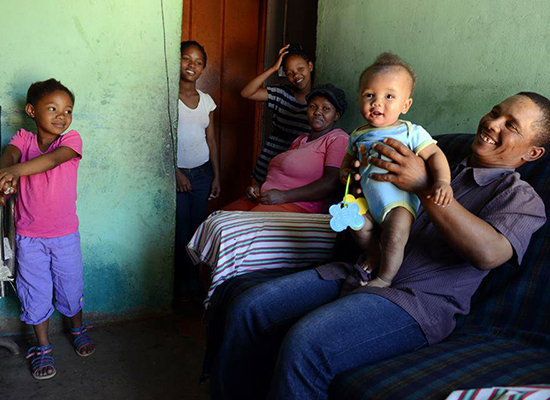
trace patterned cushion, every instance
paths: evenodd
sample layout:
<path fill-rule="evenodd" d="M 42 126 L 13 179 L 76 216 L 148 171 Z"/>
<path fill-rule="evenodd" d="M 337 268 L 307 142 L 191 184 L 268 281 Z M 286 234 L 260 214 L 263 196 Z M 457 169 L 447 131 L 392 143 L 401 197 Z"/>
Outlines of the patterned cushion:
<path fill-rule="evenodd" d="M 404 355 L 349 371 L 333 380 L 330 390 L 330 399 L 376 399 L 415 400 L 444 399 L 454 390 L 498 386 L 520 385 L 550 382 L 550 351 L 523 344 L 517 341 L 499 338 L 489 334 L 470 334 L 456 335 L 451 340 Z"/>
<path fill-rule="evenodd" d="M 483 282 L 473 298 L 470 314 L 459 319 L 455 333 L 442 343 L 402 356 L 346 372 L 335 379 L 331 388 L 331 397 L 341 399 L 444 399 L 452 390 L 507 385 L 520 385 L 550 382 L 550 292 L 550 222 L 534 234 L 521 266 L 517 269 L 507 264 L 493 270 Z M 550 163 L 545 155 L 540 161 L 527 164 L 518 169 L 523 179 L 530 183 L 544 200 L 547 210 L 550 210 Z M 462 134 L 438 136 L 438 144 L 445 152 L 451 163 L 461 161 L 468 153 L 474 136 Z"/>

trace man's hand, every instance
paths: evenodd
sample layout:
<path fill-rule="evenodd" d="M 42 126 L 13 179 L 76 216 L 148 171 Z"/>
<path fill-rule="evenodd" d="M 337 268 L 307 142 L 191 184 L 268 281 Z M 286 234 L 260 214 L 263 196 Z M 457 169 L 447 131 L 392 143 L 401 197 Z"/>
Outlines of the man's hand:
<path fill-rule="evenodd" d="M 431 190 L 431 180 L 427 170 L 425 161 L 414 153 L 409 148 L 399 141 L 388 138 L 383 141 L 387 146 L 379 144 L 374 145 L 374 149 L 380 154 L 386 156 L 394 162 L 385 161 L 380 158 L 369 157 L 368 161 L 372 164 L 385 170 L 390 171 L 386 174 L 371 174 L 371 178 L 377 181 L 393 183 L 402 190 L 419 195 L 427 196 Z"/>
<path fill-rule="evenodd" d="M 283 204 L 287 202 L 285 197 L 285 191 L 283 191 L 275 189 L 271 189 L 261 194 L 260 199 L 261 203 L 267 205 L 274 205 Z"/>
<path fill-rule="evenodd" d="M 189 193 L 192 191 L 192 187 L 190 182 L 188 178 L 178 169 L 176 171 L 176 176 L 177 190 L 178 192 Z"/>
<path fill-rule="evenodd" d="M 377 277 L 372 280 L 367 282 L 366 283 L 362 281 L 360 282 L 362 286 L 380 287 L 381 288 L 390 287 L 391 285 L 391 283 L 386 282 L 378 277 Z"/>
<path fill-rule="evenodd" d="M 250 185 L 252 186 L 247 187 L 246 192 L 245 192 L 248 199 L 252 201 L 256 201 L 259 199 L 260 195 L 260 189 L 258 185 L 256 184 Z"/>

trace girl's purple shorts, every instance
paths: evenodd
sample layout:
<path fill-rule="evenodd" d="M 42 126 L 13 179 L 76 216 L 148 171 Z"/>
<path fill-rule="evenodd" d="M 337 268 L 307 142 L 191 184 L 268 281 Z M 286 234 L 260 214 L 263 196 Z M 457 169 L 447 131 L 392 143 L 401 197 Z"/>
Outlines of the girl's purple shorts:
<path fill-rule="evenodd" d="M 84 303 L 83 294 L 83 271 L 79 231 L 75 233 L 53 238 L 35 238 L 16 235 L 16 249 L 17 269 L 16 282 L 19 299 L 22 307 L 21 320 L 29 325 L 37 325 L 47 320 L 53 312 L 52 300 L 54 300 L 56 309 L 62 314 L 68 317 L 76 315 L 82 308 Z"/>

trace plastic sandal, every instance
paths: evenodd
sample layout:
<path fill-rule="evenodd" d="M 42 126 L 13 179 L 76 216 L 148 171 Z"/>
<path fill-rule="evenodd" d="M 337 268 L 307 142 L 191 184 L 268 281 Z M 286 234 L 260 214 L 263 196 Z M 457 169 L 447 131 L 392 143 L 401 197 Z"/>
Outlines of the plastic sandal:
<path fill-rule="evenodd" d="M 95 345 L 95 343 L 86 333 L 87 329 L 90 329 L 94 326 L 87 326 L 85 323 L 78 328 L 71 328 L 70 330 L 72 335 L 75 336 L 73 343 L 76 352 L 78 356 L 83 357 L 87 357 L 92 355 L 95 351 L 95 347 L 93 348 L 91 352 L 87 353 L 81 353 L 82 348 L 91 344 Z"/>
<path fill-rule="evenodd" d="M 47 346 L 34 346 L 28 349 L 26 358 L 30 359 L 31 365 L 31 372 L 33 377 L 38 380 L 43 380 L 53 378 L 56 374 L 56 370 L 54 366 L 54 358 L 50 354 L 52 351 L 52 344 Z M 38 373 L 47 367 L 51 367 L 53 370 L 51 374 L 45 375 L 38 375 Z"/>

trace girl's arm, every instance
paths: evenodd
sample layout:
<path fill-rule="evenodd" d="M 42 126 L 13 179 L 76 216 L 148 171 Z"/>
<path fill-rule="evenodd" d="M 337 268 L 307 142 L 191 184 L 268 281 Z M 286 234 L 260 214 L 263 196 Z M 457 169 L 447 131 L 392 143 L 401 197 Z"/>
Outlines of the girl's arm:
<path fill-rule="evenodd" d="M 0 170 L 0 188 L 3 188 L 6 182 L 17 182 L 20 176 L 25 176 L 32 175 L 50 170 L 65 162 L 66 162 L 79 155 L 72 149 L 65 146 L 61 146 L 50 153 L 42 155 L 23 163 L 14 164 Z M 6 150 L 10 147 L 9 145 Z"/>
<path fill-rule="evenodd" d="M 257 101 L 268 101 L 268 94 L 267 89 L 263 87 L 263 84 L 272 74 L 277 72 L 281 66 L 284 57 L 287 53 L 288 44 L 279 50 L 279 56 L 276 62 L 271 67 L 261 74 L 253 79 L 243 88 L 241 92 L 241 96 L 247 99 Z"/>
<path fill-rule="evenodd" d="M 0 157 L 0 169 L 2 169 L 13 166 L 14 164 L 18 163 L 21 157 L 21 151 L 15 146 L 11 145 L 7 145 L 3 153 Z"/>
<path fill-rule="evenodd" d="M 206 139 L 209 150 L 210 156 L 210 161 L 212 166 L 213 174 L 213 179 L 211 193 L 208 199 L 214 199 L 218 197 L 221 191 L 220 182 L 218 150 L 215 136 L 214 127 L 214 112 L 212 111 L 209 115 L 209 124 L 206 130 Z"/>
<path fill-rule="evenodd" d="M 19 162 L 21 157 L 21 153 L 19 149 L 15 146 L 11 145 L 7 145 L 3 153 L 0 157 L 0 171 L 4 169 L 10 167 Z M 17 190 L 17 181 L 11 181 L 4 185 L 0 185 L 0 206 L 4 206 L 6 203 L 6 194 L 14 194 Z"/>
<path fill-rule="evenodd" d="M 304 186 L 284 191 L 273 189 L 261 194 L 260 201 L 264 204 L 279 204 L 304 201 L 305 202 L 319 201 L 328 198 L 339 186 L 339 168 L 326 166 L 323 171 L 323 176 L 319 179 Z"/>

